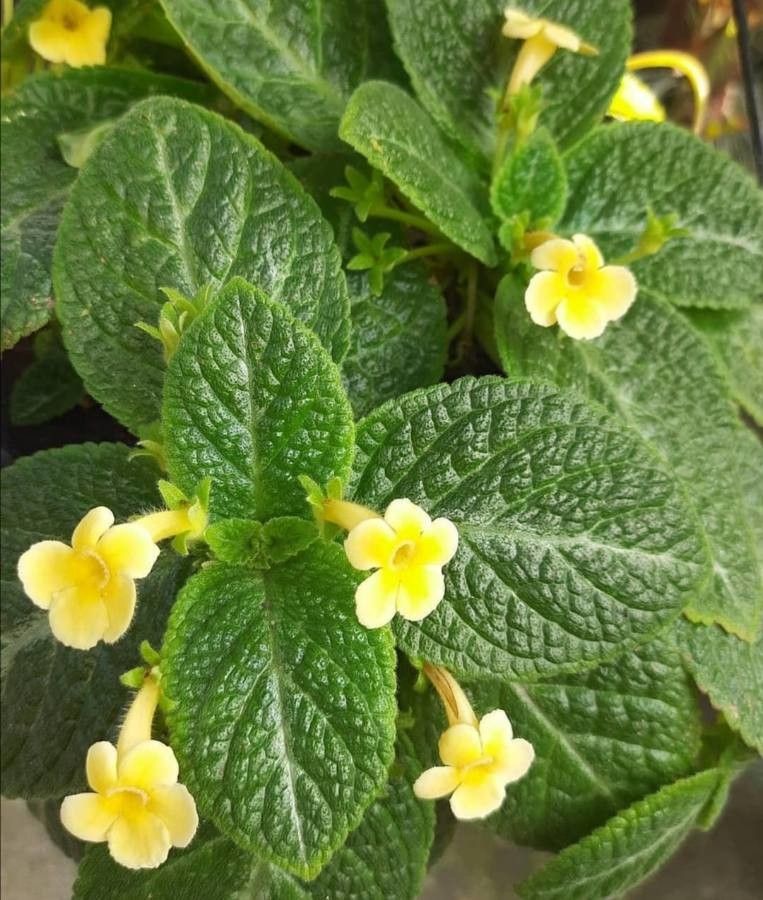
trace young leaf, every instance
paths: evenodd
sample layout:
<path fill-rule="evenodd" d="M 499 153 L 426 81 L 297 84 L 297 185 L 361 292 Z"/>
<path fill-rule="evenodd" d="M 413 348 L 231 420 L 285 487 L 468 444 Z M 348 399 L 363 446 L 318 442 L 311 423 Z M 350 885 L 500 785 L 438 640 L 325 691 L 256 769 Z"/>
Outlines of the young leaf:
<path fill-rule="evenodd" d="M 3 201 L 0 231 L 2 243 L 2 350 L 11 347 L 22 337 L 41 327 L 53 316 L 53 300 L 50 274 L 54 240 L 61 209 L 78 172 L 63 160 L 56 138 L 62 133 L 93 126 L 121 115 L 135 102 L 153 93 L 174 94 L 197 100 L 205 99 L 209 93 L 206 87 L 192 82 L 141 71 L 101 67 L 42 74 L 29 79 L 2 102 L 2 127 L 0 141 L 3 161 L 1 183 Z"/>
<path fill-rule="evenodd" d="M 9 406 L 10 419 L 15 426 L 25 426 L 41 424 L 66 412 L 78 404 L 83 398 L 85 394 L 82 381 L 72 367 L 63 348 L 57 349 L 32 362 L 13 384 Z"/>
<path fill-rule="evenodd" d="M 402 89 L 386 82 L 367 82 L 356 90 L 348 104 L 340 126 L 339 136 L 349 144 L 394 183 L 409 200 L 450 240 L 488 265 L 495 265 L 496 257 L 492 235 L 486 221 L 489 214 L 486 189 L 476 175 L 460 158 L 444 138 L 427 113 Z"/>
<path fill-rule="evenodd" d="M 518 887 L 519 895 L 528 900 L 601 900 L 622 894 L 639 883 L 669 858 L 690 832 L 715 793 L 728 778 L 728 773 L 717 769 L 710 769 L 676 782 L 637 802 L 576 844 L 565 849 L 554 859 Z"/>
<path fill-rule="evenodd" d="M 50 631 L 47 616 L 24 595 L 15 571 L 18 557 L 35 541 L 50 539 L 69 541 L 74 527 L 87 510 L 98 505 L 108 506 L 121 521 L 159 502 L 156 487 L 157 470 L 145 459 L 128 462 L 129 448 L 118 444 L 82 444 L 43 452 L 20 460 L 2 472 L 2 723 L 3 748 L 2 767 L 3 793 L 8 796 L 59 797 L 85 788 L 85 755 L 92 742 L 113 739 L 128 695 L 119 682 L 120 674 L 135 665 L 141 639 L 160 643 L 168 610 L 188 571 L 188 563 L 169 551 L 163 553 L 149 577 L 140 582 L 136 617 L 126 637 L 114 645 L 100 644 L 91 651 L 72 650 L 57 642 Z"/>
<path fill-rule="evenodd" d="M 507 372 L 551 380 L 560 385 L 579 390 L 609 407 L 644 436 L 673 470 L 699 520 L 703 543 L 712 568 L 706 583 L 692 595 L 686 610 L 690 619 L 716 623 L 749 641 L 757 634 L 763 615 L 763 574 L 740 483 L 740 445 L 742 432 L 709 350 L 684 318 L 666 303 L 641 292 L 626 319 L 595 341 L 576 341 L 532 324 L 522 302 L 522 286 L 508 279 L 501 285 L 496 302 L 496 330 L 501 355 Z M 763 482 L 763 465 L 753 461 L 759 480 Z"/>
<path fill-rule="evenodd" d="M 351 464 L 354 427 L 351 408 L 341 385 L 339 371 L 314 334 L 280 304 L 270 302 L 262 292 L 238 278 L 231 281 L 187 330 L 167 372 L 163 418 L 166 457 L 171 478 L 188 493 L 207 475 L 213 479 L 211 499 L 213 516 L 267 519 L 279 515 L 305 515 L 308 510 L 303 489 L 297 478 L 306 474 L 322 485 L 333 476 L 345 479 Z"/>
<path fill-rule="evenodd" d="M 543 384 L 486 377 L 420 390 L 391 401 L 367 417 L 359 427 L 351 493 L 357 501 L 381 511 L 395 498 L 406 497 L 425 508 L 432 517 L 447 516 L 459 529 L 459 552 L 445 570 L 446 599 L 422 622 L 395 621 L 399 645 L 407 653 L 476 677 L 493 677 L 496 672 L 525 679 L 588 667 L 644 640 L 677 615 L 702 571 L 703 555 L 696 536 L 696 526 L 672 480 L 634 434 L 584 399 Z"/>
<path fill-rule="evenodd" d="M 454 0 L 386 0 L 396 48 L 410 76 L 418 98 L 442 128 L 477 159 L 492 158 L 495 147 L 497 101 L 504 92 L 521 42 L 501 36 L 506 0 L 475 0 L 465 3 Z M 518 5 L 525 13 L 542 16 L 567 26 L 600 51 L 594 58 L 560 50 L 537 77 L 546 104 L 541 119 L 560 143 L 569 146 L 582 137 L 605 112 L 618 85 L 630 47 L 631 6 L 628 0 L 524 0 Z"/>
<path fill-rule="evenodd" d="M 165 300 L 160 288 L 171 287 L 190 297 L 209 283 L 217 287 L 236 276 L 244 277 L 286 304 L 317 333 L 335 359 L 342 359 L 349 341 L 349 304 L 338 252 L 316 206 L 282 165 L 255 140 L 232 123 L 202 109 L 177 100 L 158 98 L 141 103 L 119 122 L 83 167 L 62 217 L 53 266 L 59 312 L 71 358 L 91 394 L 133 431 L 157 418 L 164 370 L 159 343 L 134 326 L 139 321 L 154 323 Z"/>
<path fill-rule="evenodd" d="M 692 771 L 700 745 L 700 720 L 693 687 L 684 671 L 671 632 L 586 674 L 560 677 L 528 685 L 486 682 L 475 686 L 471 693 L 481 710 L 505 709 L 517 734 L 532 743 L 537 757 L 527 775 L 508 791 L 506 802 L 487 825 L 501 834 L 522 845 L 557 850 L 583 837 L 627 804 Z"/>
<path fill-rule="evenodd" d="M 688 230 L 688 236 L 671 239 L 656 253 L 631 265 L 642 290 L 682 306 L 739 307 L 760 295 L 763 278 L 763 194 L 743 168 L 687 132 L 669 125 L 643 122 L 607 126 L 594 133 L 567 156 L 569 200 L 558 229 L 565 233 L 583 232 L 593 237 L 609 261 L 634 249 L 647 222 L 649 210 L 658 215 L 676 214 L 676 226 Z"/>
<path fill-rule="evenodd" d="M 168 717 L 172 739 L 187 784 L 202 814 L 241 845 L 304 877 L 313 877 L 349 835 L 385 781 L 393 753 L 395 705 L 394 654 L 389 630 L 368 631 L 357 624 L 352 599 L 357 580 L 338 545 L 316 542 L 284 566 L 257 573 L 246 567 L 219 563 L 202 570 L 181 593 L 171 616 L 164 647 L 162 668 L 167 696 L 173 701 Z"/>
<path fill-rule="evenodd" d="M 399 66 L 392 52 L 390 35 L 380 0 L 356 0 L 351 5 L 341 0 L 324 0 L 297 8 L 287 0 L 278 0 L 265 4 L 252 0 L 227 0 L 213 6 L 203 0 L 161 0 L 168 17 L 208 74 L 231 99 L 249 114 L 302 146 L 315 150 L 337 149 L 337 126 L 347 100 L 355 86 L 371 77 L 399 77 Z"/>
<path fill-rule="evenodd" d="M 319 536 L 315 523 L 294 517 L 276 517 L 264 523 L 257 521 L 233 518 L 214 523 L 207 528 L 204 537 L 214 555 L 223 562 L 247 564 L 259 569 L 265 569 L 296 556 Z"/>

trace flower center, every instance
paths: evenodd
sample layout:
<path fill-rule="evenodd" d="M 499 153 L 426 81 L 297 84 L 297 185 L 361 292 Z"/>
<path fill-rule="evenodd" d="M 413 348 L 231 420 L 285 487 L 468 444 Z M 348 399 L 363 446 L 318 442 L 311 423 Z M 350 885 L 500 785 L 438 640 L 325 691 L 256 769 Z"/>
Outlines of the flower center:
<path fill-rule="evenodd" d="M 395 568 L 403 568 L 409 564 L 415 551 L 415 542 L 411 541 L 406 541 L 399 546 L 395 551 L 392 558 L 391 565 Z"/>
<path fill-rule="evenodd" d="M 65 13 L 62 18 L 62 23 L 63 27 L 67 30 L 72 31 L 76 30 L 78 26 L 78 22 L 75 17 L 68 13 Z"/>
<path fill-rule="evenodd" d="M 106 586 L 110 577 L 110 572 L 104 561 L 94 551 L 86 550 L 75 554 L 72 564 L 72 580 L 76 585 L 97 590 Z"/>
<path fill-rule="evenodd" d="M 120 815 L 129 817 L 143 811 L 149 798 L 145 791 L 138 788 L 130 787 L 125 787 L 121 788 L 116 788 L 109 792 L 108 796 L 118 807 Z"/>
<path fill-rule="evenodd" d="M 492 756 L 482 756 L 477 760 L 469 764 L 462 769 L 462 773 L 465 775 L 469 773 L 487 766 L 490 766 L 494 761 Z"/>
<path fill-rule="evenodd" d="M 586 272 L 585 267 L 582 263 L 575 266 L 568 272 L 567 277 L 568 283 L 574 287 L 578 287 L 582 286 L 586 278 Z"/>

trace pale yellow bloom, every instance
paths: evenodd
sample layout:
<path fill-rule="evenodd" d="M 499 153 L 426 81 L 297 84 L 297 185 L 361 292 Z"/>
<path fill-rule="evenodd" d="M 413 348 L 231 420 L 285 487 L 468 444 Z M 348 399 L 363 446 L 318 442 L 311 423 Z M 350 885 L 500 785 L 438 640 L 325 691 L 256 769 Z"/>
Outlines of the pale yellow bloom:
<path fill-rule="evenodd" d="M 351 565 L 360 570 L 378 569 L 358 586 L 355 597 L 358 620 L 367 628 L 377 628 L 389 623 L 396 611 L 411 622 L 421 620 L 436 608 L 444 596 L 444 581 L 442 567 L 451 560 L 457 550 L 458 534 L 455 525 L 447 519 L 439 518 L 433 521 L 425 511 L 407 499 L 396 499 L 388 507 L 383 517 L 367 518 L 352 528 L 345 542 L 345 549 Z"/>
<path fill-rule="evenodd" d="M 185 847 L 190 843 L 199 825 L 194 799 L 185 787 L 178 783 L 178 763 L 171 748 L 151 738 L 151 725 L 158 698 L 158 684 L 155 676 L 150 676 L 135 698 L 121 730 L 117 747 L 105 741 L 92 744 L 87 756 L 86 775 L 93 792 L 66 797 L 61 808 L 61 820 L 65 828 L 81 840 L 92 842 L 108 841 L 109 851 L 116 862 L 131 869 L 155 868 L 165 861 L 172 846 Z"/>
<path fill-rule="evenodd" d="M 505 20 L 502 31 L 506 37 L 524 40 L 516 60 L 508 86 L 508 94 L 515 94 L 525 85 L 529 84 L 538 72 L 551 58 L 558 48 L 586 55 L 597 55 L 597 49 L 584 41 L 571 29 L 547 19 L 531 16 L 516 8 L 509 7 L 504 10 Z"/>
<path fill-rule="evenodd" d="M 442 735 L 439 742 L 439 754 L 444 765 L 428 769 L 414 782 L 414 792 L 420 799 L 437 799 L 451 794 L 450 806 L 455 816 L 463 820 L 484 818 L 499 808 L 505 797 L 505 786 L 522 778 L 528 771 L 534 759 L 534 749 L 528 741 L 514 738 L 510 722 L 504 710 L 494 710 L 478 721 L 465 694 L 451 674 L 439 667 L 425 664 L 424 671 L 437 690 L 445 707 L 450 726 Z"/>
<path fill-rule="evenodd" d="M 532 264 L 541 271 L 532 277 L 525 294 L 525 303 L 533 322 L 545 327 L 558 323 L 564 332 L 576 339 L 591 339 L 600 336 L 609 322 L 621 318 L 630 307 L 636 297 L 637 283 L 631 271 L 623 266 L 605 266 L 603 258 L 594 241 L 585 235 L 577 234 L 570 240 L 555 238 L 540 245 L 531 254 Z"/>
<path fill-rule="evenodd" d="M 18 562 L 18 574 L 26 594 L 39 607 L 49 611 L 49 623 L 54 636 L 65 645 L 78 649 L 90 649 L 101 640 L 112 644 L 125 633 L 132 620 L 136 598 L 135 579 L 147 577 L 160 553 L 149 530 L 136 523 L 114 525 L 114 515 L 107 507 L 98 507 L 88 512 L 74 530 L 70 546 L 59 541 L 47 540 L 35 544 L 22 554 Z"/>
<path fill-rule="evenodd" d="M 655 94 L 641 79 L 629 72 L 625 72 L 617 91 L 611 101 L 608 111 L 608 115 L 621 121 L 640 120 L 663 122 L 666 118 L 666 111 Z"/>
<path fill-rule="evenodd" d="M 75 67 L 104 64 L 106 60 L 106 47 L 111 25 L 111 11 L 105 7 L 90 8 L 78 0 L 52 0 L 44 9 L 40 18 L 31 24 L 29 30 L 29 41 L 35 52 L 51 63 L 63 63 Z"/>

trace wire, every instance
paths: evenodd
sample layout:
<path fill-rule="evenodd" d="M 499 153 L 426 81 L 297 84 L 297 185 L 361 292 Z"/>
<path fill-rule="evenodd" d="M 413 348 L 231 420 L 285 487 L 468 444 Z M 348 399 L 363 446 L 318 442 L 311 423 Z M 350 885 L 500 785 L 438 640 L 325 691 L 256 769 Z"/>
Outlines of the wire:
<path fill-rule="evenodd" d="M 732 0 L 734 16 L 736 25 L 738 48 L 741 66 L 752 148 L 758 180 L 763 185 L 763 132 L 761 128 L 756 101 L 750 36 L 744 0 Z"/>

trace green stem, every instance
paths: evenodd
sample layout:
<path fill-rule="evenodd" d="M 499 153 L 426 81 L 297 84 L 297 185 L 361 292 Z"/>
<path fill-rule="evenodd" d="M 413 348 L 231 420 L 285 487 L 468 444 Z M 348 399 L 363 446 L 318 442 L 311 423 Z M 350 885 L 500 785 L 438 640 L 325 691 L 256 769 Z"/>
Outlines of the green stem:
<path fill-rule="evenodd" d="M 428 256 L 441 255 L 446 255 L 457 251 L 457 249 L 451 242 L 442 242 L 438 243 L 434 243 L 422 246 L 409 251 L 399 260 L 398 265 L 411 260 Z"/>
<path fill-rule="evenodd" d="M 3 12 L 3 28 L 6 28 L 13 18 L 14 8 L 14 4 L 13 0 L 3 0 L 3 4 L 2 8 Z"/>
<path fill-rule="evenodd" d="M 470 346 L 473 340 L 474 325 L 477 307 L 478 267 L 476 262 L 472 261 L 469 266 L 467 276 L 467 284 L 466 305 L 464 313 L 465 320 L 464 325 L 464 343 Z"/>
<path fill-rule="evenodd" d="M 424 217 L 391 207 L 385 206 L 372 207 L 369 213 L 369 217 L 385 219 L 399 222 L 421 231 L 438 237 L 442 237 L 441 232 Z"/>
<path fill-rule="evenodd" d="M 451 324 L 448 329 L 446 336 L 447 343 L 449 344 L 457 337 L 464 327 L 466 319 L 465 313 L 461 313 Z"/>

